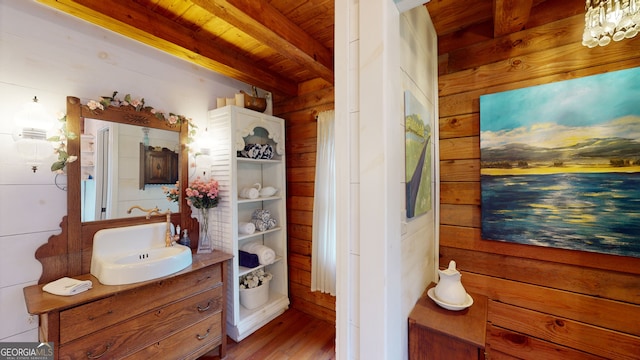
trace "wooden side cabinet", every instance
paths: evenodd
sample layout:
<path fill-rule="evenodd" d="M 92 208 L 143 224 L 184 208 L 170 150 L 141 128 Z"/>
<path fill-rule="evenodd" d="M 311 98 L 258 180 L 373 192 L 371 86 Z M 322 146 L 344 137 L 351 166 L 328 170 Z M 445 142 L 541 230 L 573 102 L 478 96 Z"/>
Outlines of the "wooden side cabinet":
<path fill-rule="evenodd" d="M 146 146 L 140 142 L 140 189 L 144 190 L 146 184 L 175 184 L 178 179 L 178 154 L 167 148 L 161 148 L 150 146 Z"/>
<path fill-rule="evenodd" d="M 441 308 L 429 298 L 426 290 L 416 304 L 409 316 L 409 359 L 418 360 L 432 359 L 437 360 L 457 360 L 484 359 L 484 354 L 487 312 L 487 297 L 479 295 L 470 294 L 475 302 L 472 306 L 462 311 L 452 311 Z M 428 288 L 435 286 L 433 282 Z"/>

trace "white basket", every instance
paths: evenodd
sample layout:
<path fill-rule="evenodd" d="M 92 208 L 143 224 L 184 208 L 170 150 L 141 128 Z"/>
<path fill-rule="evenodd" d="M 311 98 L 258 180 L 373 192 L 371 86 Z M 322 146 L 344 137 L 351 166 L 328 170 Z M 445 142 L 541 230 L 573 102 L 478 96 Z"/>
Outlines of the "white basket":
<path fill-rule="evenodd" d="M 263 305 L 268 302 L 269 296 L 269 284 L 270 280 L 266 280 L 268 281 L 264 281 L 262 285 L 255 288 L 245 289 L 239 289 L 240 297 L 240 301 L 241 305 L 248 309 L 254 309 L 259 307 Z"/>

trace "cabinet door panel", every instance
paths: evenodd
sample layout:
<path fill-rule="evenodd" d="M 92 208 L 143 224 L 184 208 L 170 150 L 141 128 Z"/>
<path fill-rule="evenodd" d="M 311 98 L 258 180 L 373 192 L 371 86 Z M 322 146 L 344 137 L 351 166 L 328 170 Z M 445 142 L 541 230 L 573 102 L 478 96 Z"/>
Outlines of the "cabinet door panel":
<path fill-rule="evenodd" d="M 430 359 L 466 360 L 473 359 L 478 359 L 480 356 L 478 347 L 455 338 L 448 335 L 444 335 L 435 331 L 414 325 L 410 326 L 409 337 L 409 349 L 410 359 L 421 359 L 425 360 Z"/>

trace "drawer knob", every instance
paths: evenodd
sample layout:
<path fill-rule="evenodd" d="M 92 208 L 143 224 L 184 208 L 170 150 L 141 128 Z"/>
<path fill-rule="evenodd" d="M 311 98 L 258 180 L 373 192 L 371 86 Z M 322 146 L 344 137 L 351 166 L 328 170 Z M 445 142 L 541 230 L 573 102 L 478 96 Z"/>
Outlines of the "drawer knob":
<path fill-rule="evenodd" d="M 111 344 L 107 344 L 104 351 L 101 353 L 97 355 L 93 355 L 92 352 L 87 352 L 87 358 L 90 359 L 97 359 L 101 357 L 106 354 L 109 349 L 111 346 Z"/>
<path fill-rule="evenodd" d="M 199 312 L 204 312 L 210 309 L 212 301 L 210 300 L 209 300 L 206 307 L 204 307 L 204 308 L 199 305 L 198 304 L 197 308 Z"/>
<path fill-rule="evenodd" d="M 206 331 L 205 335 L 203 335 L 197 334 L 197 338 L 198 340 L 202 340 L 206 338 L 210 333 L 211 328 L 210 328 Z"/>

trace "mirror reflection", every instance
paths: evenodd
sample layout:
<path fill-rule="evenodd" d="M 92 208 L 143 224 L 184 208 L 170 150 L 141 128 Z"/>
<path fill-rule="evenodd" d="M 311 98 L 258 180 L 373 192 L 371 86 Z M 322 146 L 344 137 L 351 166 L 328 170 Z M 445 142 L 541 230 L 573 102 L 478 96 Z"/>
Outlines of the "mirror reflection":
<path fill-rule="evenodd" d="M 140 216 L 137 214 L 127 214 L 127 209 L 134 205 L 150 208 L 157 207 L 163 211 L 168 209 L 174 212 L 179 212 L 179 203 L 167 200 L 162 186 L 173 187 L 176 181 L 169 181 L 177 178 L 179 164 L 172 164 L 174 156 L 177 160 L 180 147 L 179 133 L 177 132 L 92 119 L 84 119 L 83 130 L 80 140 L 81 177 L 81 218 L 82 222 Z M 155 174 L 151 174 L 154 179 L 145 181 L 145 149 L 154 154 L 171 154 L 167 160 L 155 156 L 150 162 Z M 167 181 L 158 180 L 158 173 L 165 173 Z"/>

